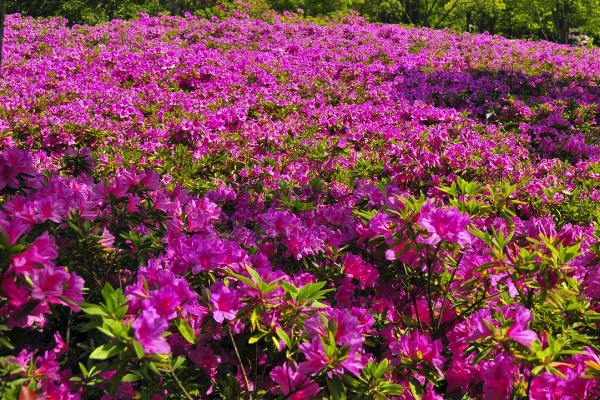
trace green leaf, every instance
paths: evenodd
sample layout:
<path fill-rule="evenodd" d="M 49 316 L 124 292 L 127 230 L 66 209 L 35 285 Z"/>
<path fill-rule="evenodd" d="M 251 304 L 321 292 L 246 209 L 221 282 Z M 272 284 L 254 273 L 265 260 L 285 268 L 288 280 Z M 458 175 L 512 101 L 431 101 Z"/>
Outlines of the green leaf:
<path fill-rule="evenodd" d="M 191 326 L 188 321 L 180 317 L 175 318 L 175 323 L 179 332 L 185 340 L 192 344 L 195 344 L 197 340 L 196 334 Z"/>
<path fill-rule="evenodd" d="M 144 348 L 143 348 L 142 344 L 137 341 L 138 340 L 133 340 L 133 343 L 134 349 L 138 358 L 140 359 L 144 358 L 145 354 Z"/>
<path fill-rule="evenodd" d="M 285 281 L 281 281 L 281 285 L 285 292 L 289 294 L 291 298 L 295 300 L 297 297 L 299 291 L 297 287 L 290 283 Z"/>
<path fill-rule="evenodd" d="M 248 272 L 252 278 L 256 283 L 260 283 L 263 282 L 263 281 L 258 273 L 252 268 L 248 265 L 246 265 L 246 268 Z"/>
<path fill-rule="evenodd" d="M 409 376 L 409 384 L 410 390 L 413 396 L 416 400 L 421 400 L 423 395 L 423 388 L 421 384 L 415 377 L 411 376 Z"/>
<path fill-rule="evenodd" d="M 135 382 L 141 379 L 142 378 L 138 375 L 134 374 L 125 374 L 127 375 L 123 376 L 122 382 Z"/>
<path fill-rule="evenodd" d="M 248 340 L 248 344 L 254 344 L 261 340 L 266 334 L 265 332 L 261 332 L 259 333 L 254 335 Z"/>
<path fill-rule="evenodd" d="M 291 348 L 292 347 L 290 338 L 285 331 L 284 331 L 280 328 L 276 328 L 276 333 L 279 338 L 285 343 L 288 348 Z"/>
<path fill-rule="evenodd" d="M 108 315 L 104 309 L 99 305 L 87 303 L 81 303 L 80 306 L 81 310 L 90 315 L 107 316 L 109 316 Z"/>
<path fill-rule="evenodd" d="M 332 379 L 327 379 L 327 384 L 329 391 L 332 400 L 346 400 L 347 396 L 346 395 L 346 388 L 343 382 L 338 377 L 334 375 Z"/>
<path fill-rule="evenodd" d="M 0 347 L 4 347 L 10 349 L 8 350 L 13 350 L 15 347 L 10 343 L 8 339 L 4 334 L 0 334 Z"/>
<path fill-rule="evenodd" d="M 544 368 L 546 366 L 542 365 L 539 365 L 537 366 L 531 370 L 531 374 L 534 376 L 538 375 Z"/>
<path fill-rule="evenodd" d="M 482 351 L 473 359 L 472 364 L 473 365 L 477 364 L 478 363 L 482 360 L 488 356 L 493 349 L 492 347 L 487 347 Z"/>
<path fill-rule="evenodd" d="M 123 351 L 124 347 L 121 343 L 107 343 L 97 348 L 91 353 L 89 357 L 90 359 L 103 360 L 115 356 L 119 354 Z"/>
<path fill-rule="evenodd" d="M 257 289 L 257 287 L 255 283 L 250 279 L 242 275 L 228 271 L 228 274 L 245 283 L 249 286 L 255 289 Z"/>

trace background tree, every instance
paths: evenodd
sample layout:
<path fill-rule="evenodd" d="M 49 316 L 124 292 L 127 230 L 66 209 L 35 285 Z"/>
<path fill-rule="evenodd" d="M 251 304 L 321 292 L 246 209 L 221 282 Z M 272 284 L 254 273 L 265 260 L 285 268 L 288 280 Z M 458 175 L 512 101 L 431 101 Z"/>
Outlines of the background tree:
<path fill-rule="evenodd" d="M 491 33 L 495 33 L 497 28 L 497 22 L 502 12 L 506 9 L 506 5 L 503 0 L 450 0 L 444 6 L 447 16 L 440 20 L 440 24 L 446 23 L 452 21 L 455 26 L 459 29 L 467 31 L 476 31 L 480 32 L 487 31 Z"/>
<path fill-rule="evenodd" d="M 600 0 L 243 0 L 252 4 L 257 11 L 250 14 L 260 17 L 265 10 L 273 9 L 280 12 L 288 10 L 294 12 L 301 7 L 308 16 L 326 15 L 356 10 L 373 22 L 396 23 L 412 26 L 422 26 L 436 28 L 448 27 L 461 31 L 482 32 L 486 31 L 512 38 L 534 37 L 567 44 L 571 30 L 576 29 L 600 42 Z M 65 17 L 72 23 L 98 24 L 115 18 L 134 18 L 139 11 L 154 15 L 163 12 L 180 15 L 188 11 L 203 16 L 222 13 L 216 4 L 220 2 L 235 7 L 235 0 L 5 0 L 7 12 L 39 17 L 58 16 Z"/>

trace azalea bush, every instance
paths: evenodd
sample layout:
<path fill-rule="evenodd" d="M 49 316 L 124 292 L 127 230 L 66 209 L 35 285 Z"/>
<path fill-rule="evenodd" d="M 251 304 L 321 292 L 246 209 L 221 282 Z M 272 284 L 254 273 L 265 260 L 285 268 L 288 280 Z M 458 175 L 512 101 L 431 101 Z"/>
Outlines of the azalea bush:
<path fill-rule="evenodd" d="M 156 17 L 69 28 L 62 19 L 39 20 L 12 15 L 7 18 L 6 55 L 0 96 L 0 398 L 13 399 L 428 399 L 593 399 L 600 396 L 600 272 L 599 181 L 600 51 L 552 44 L 510 41 L 500 37 L 370 24 L 353 14 L 318 21 L 289 13 L 259 21 L 238 10 L 227 17 Z"/>

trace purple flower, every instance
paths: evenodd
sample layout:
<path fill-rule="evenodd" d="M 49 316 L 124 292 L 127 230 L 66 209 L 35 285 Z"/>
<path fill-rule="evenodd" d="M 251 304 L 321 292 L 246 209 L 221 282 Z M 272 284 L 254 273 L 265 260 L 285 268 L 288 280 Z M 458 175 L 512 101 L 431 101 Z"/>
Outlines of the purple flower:
<path fill-rule="evenodd" d="M 516 318 L 515 323 L 508 329 L 507 336 L 517 341 L 530 349 L 532 343 L 537 340 L 537 334 L 532 331 L 527 329 L 527 325 L 533 318 L 531 311 L 520 305 L 516 312 Z"/>
<path fill-rule="evenodd" d="M 296 366 L 295 364 L 290 365 L 287 363 L 282 366 L 275 367 L 270 373 L 271 378 L 276 383 L 283 394 L 286 395 L 293 391 L 293 394 L 287 398 L 291 400 L 309 400 L 315 398 L 315 397 L 319 391 L 319 385 L 310 381 Z"/>
<path fill-rule="evenodd" d="M 180 305 L 179 295 L 170 287 L 165 287 L 159 290 L 151 292 L 146 302 L 147 305 L 155 310 L 158 315 L 169 320 L 177 317 L 177 310 Z"/>
<path fill-rule="evenodd" d="M 210 291 L 211 291 L 210 302 L 213 313 L 213 317 L 217 322 L 222 323 L 225 319 L 230 320 L 234 320 L 239 309 L 239 300 L 236 292 L 227 287 L 221 282 L 217 282 L 211 286 Z"/>
<path fill-rule="evenodd" d="M 466 228 L 470 221 L 470 217 L 466 214 L 461 214 L 457 208 L 453 207 L 449 209 L 440 209 L 434 208 L 427 212 L 425 208 L 423 209 L 419 219 L 420 225 L 424 227 L 429 235 L 423 242 L 432 245 L 436 245 L 441 241 L 452 243 L 456 243 L 462 246 L 471 243 L 471 236 Z"/>
<path fill-rule="evenodd" d="M 167 354 L 171 351 L 170 346 L 162 335 L 167 330 L 168 326 L 167 320 L 157 315 L 156 312 L 149 310 L 144 310 L 131 325 L 135 331 L 135 339 L 142 344 L 145 352 L 149 354 Z"/>
<path fill-rule="evenodd" d="M 306 361 L 299 364 L 298 370 L 300 373 L 309 375 L 318 373 L 320 371 L 328 364 L 328 361 L 323 344 L 319 336 L 313 338 L 311 342 L 303 343 L 299 346 L 300 350 L 306 358 Z"/>
<path fill-rule="evenodd" d="M 367 263 L 359 256 L 351 254 L 346 254 L 342 259 L 344 270 L 347 276 L 358 280 L 362 289 L 369 287 L 374 287 L 379 275 L 378 271 L 374 269 L 372 265 Z"/>
<path fill-rule="evenodd" d="M 426 362 L 436 369 L 439 375 L 443 377 L 443 369 L 445 362 L 445 358 L 441 355 L 442 347 L 442 343 L 440 339 L 434 341 L 433 342 L 429 336 L 416 333 L 411 336 L 407 335 L 401 336 L 397 342 L 392 342 L 390 345 L 390 349 L 393 354 L 411 359 L 416 362 L 422 361 Z"/>
<path fill-rule="evenodd" d="M 46 298 L 59 298 L 63 293 L 63 286 L 70 279 L 70 275 L 62 268 L 46 267 L 41 270 L 34 271 L 32 275 L 33 286 L 31 294 L 32 298 L 38 300 L 43 300 Z"/>
<path fill-rule="evenodd" d="M 12 257 L 13 260 L 12 267 L 18 274 L 29 273 L 37 269 L 39 265 L 50 267 L 55 266 L 51 260 L 55 259 L 58 255 L 55 249 L 54 240 L 48 237 L 48 233 L 45 233 L 40 236 L 23 252 Z"/>
<path fill-rule="evenodd" d="M 503 354 L 498 354 L 493 361 L 488 363 L 482 370 L 481 374 L 481 378 L 484 382 L 483 394 L 483 400 L 508 400 L 510 397 L 515 379 L 515 376 L 518 376 L 518 372 L 509 357 L 508 357 Z"/>

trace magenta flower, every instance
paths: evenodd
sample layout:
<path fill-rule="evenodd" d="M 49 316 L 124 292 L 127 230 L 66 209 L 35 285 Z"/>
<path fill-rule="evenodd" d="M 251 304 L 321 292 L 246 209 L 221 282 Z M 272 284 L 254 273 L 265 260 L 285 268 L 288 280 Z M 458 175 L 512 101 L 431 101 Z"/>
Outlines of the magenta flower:
<path fill-rule="evenodd" d="M 104 227 L 99 242 L 102 247 L 107 250 L 111 250 L 114 249 L 114 245 L 115 239 L 114 235 L 111 234 L 106 227 Z"/>
<path fill-rule="evenodd" d="M 54 240 L 48 237 L 46 232 L 35 240 L 24 252 L 12 257 L 13 260 L 12 267 L 15 271 L 20 274 L 29 273 L 39 268 L 37 265 L 49 267 L 55 266 L 51 260 L 55 259 L 58 255 L 55 249 Z"/>
<path fill-rule="evenodd" d="M 498 354 L 491 363 L 490 361 L 487 366 L 483 368 L 480 376 L 484 382 L 483 394 L 483 400 L 509 400 L 515 380 L 515 376 L 518 376 L 518 371 L 509 358 L 503 354 Z"/>
<path fill-rule="evenodd" d="M 7 148 L 0 157 L 0 190 L 7 186 L 14 188 L 18 188 L 20 184 L 17 178 L 21 175 L 34 176 L 36 172 L 32 165 L 32 160 L 28 151 L 16 149 L 17 148 Z"/>
<path fill-rule="evenodd" d="M 282 366 L 275 367 L 270 373 L 271 378 L 276 383 L 283 394 L 287 395 L 294 391 L 292 395 L 288 397 L 291 400 L 307 400 L 314 399 L 319 391 L 319 385 L 307 379 L 306 375 L 300 372 L 293 363 L 290 367 L 287 363 Z"/>
<path fill-rule="evenodd" d="M 63 303 L 65 304 L 75 311 L 79 311 L 80 309 L 77 303 L 80 303 L 84 301 L 83 292 L 84 283 L 84 279 L 74 273 L 71 273 L 69 278 L 61 296 L 71 301 L 73 303 Z"/>
<path fill-rule="evenodd" d="M 209 347 L 199 345 L 196 350 L 191 350 L 188 354 L 189 358 L 198 366 L 205 369 L 210 376 L 214 379 L 216 377 L 217 369 L 221 362 L 221 357 L 214 354 L 213 350 Z"/>
<path fill-rule="evenodd" d="M 563 398 L 561 394 L 562 390 L 557 387 L 557 383 L 561 378 L 555 375 L 545 372 L 538 376 L 533 377 L 531 384 L 529 395 L 531 400 L 551 400 Z"/>
<path fill-rule="evenodd" d="M 70 275 L 62 268 L 46 267 L 41 270 L 37 270 L 33 272 L 32 277 L 33 287 L 31 293 L 32 298 L 38 300 L 43 300 L 46 298 L 59 298 L 63 293 L 63 285 L 69 281 Z"/>
<path fill-rule="evenodd" d="M 416 333 L 411 336 L 407 335 L 401 336 L 397 342 L 391 342 L 390 347 L 391 352 L 396 355 L 405 357 L 418 362 L 422 360 L 426 362 L 436 369 L 439 375 L 443 377 L 443 369 L 445 362 L 445 358 L 441 355 L 442 347 L 442 343 L 440 339 L 434 341 L 433 342 L 429 336 Z M 400 363 L 400 359 L 396 359 L 396 363 Z"/>
<path fill-rule="evenodd" d="M 465 338 L 465 342 L 473 341 L 487 336 L 491 336 L 492 334 L 487 325 L 494 326 L 494 323 L 492 319 L 491 312 L 489 308 L 485 308 L 478 311 L 472 315 L 469 319 L 469 327 L 468 333 Z M 487 324 L 483 321 L 485 320 Z"/>
<path fill-rule="evenodd" d="M 531 343 L 535 342 L 538 338 L 536 333 L 532 331 L 527 329 L 527 325 L 533 318 L 531 311 L 520 305 L 516 312 L 516 318 L 515 323 L 508 329 L 507 336 L 515 340 L 520 343 L 529 348 L 531 347 Z"/>
<path fill-rule="evenodd" d="M 429 235 L 423 242 L 432 245 L 436 245 L 441 241 L 452 243 L 456 243 L 463 246 L 471 242 L 471 236 L 466 228 L 470 221 L 470 217 L 466 214 L 462 214 L 454 207 L 447 209 L 440 209 L 434 208 L 429 211 L 424 213 L 425 209 L 421 213 L 419 220 L 420 225 L 424 227 Z"/>
<path fill-rule="evenodd" d="M 177 310 L 180 305 L 179 295 L 170 287 L 165 287 L 159 290 L 151 292 L 146 302 L 146 305 L 154 309 L 159 316 L 167 319 L 168 320 L 173 319 L 177 317 Z"/>
<path fill-rule="evenodd" d="M 353 278 L 358 280 L 362 289 L 369 287 L 374 287 L 379 275 L 378 271 L 370 264 L 366 263 L 359 255 L 347 254 L 342 258 L 344 269 L 344 271 L 348 277 Z"/>
<path fill-rule="evenodd" d="M 350 305 L 353 298 L 355 292 L 356 286 L 351 283 L 350 279 L 346 278 L 338 288 L 335 295 L 335 299 L 339 307 L 345 307 Z"/>
<path fill-rule="evenodd" d="M 31 230 L 31 224 L 25 223 L 19 218 L 15 218 L 14 220 L 8 221 L 4 219 L 0 219 L 0 228 L 3 234 L 8 236 L 9 240 L 9 245 L 14 245 L 18 241 L 21 236 Z"/>
<path fill-rule="evenodd" d="M 131 325 L 135 331 L 135 337 L 137 341 L 141 343 L 144 348 L 144 351 L 149 354 L 168 354 L 171 350 L 170 346 L 162 335 L 167 330 L 168 326 L 167 320 L 157 315 L 156 312 L 149 310 L 144 310 Z"/>
<path fill-rule="evenodd" d="M 306 357 L 306 361 L 299 364 L 298 371 L 303 374 L 309 375 L 317 373 L 323 369 L 327 365 L 328 361 L 323 344 L 320 337 L 314 337 L 311 342 L 306 343 L 302 343 L 299 347 L 301 351 Z"/>
<path fill-rule="evenodd" d="M 38 358 L 36 361 L 35 375 L 39 378 L 53 380 L 60 380 L 59 370 L 60 372 L 60 366 L 56 360 L 56 353 L 46 351 L 43 356 Z"/>
<path fill-rule="evenodd" d="M 55 346 L 53 350 L 52 351 L 58 356 L 59 356 L 69 351 L 69 348 L 62 338 L 59 332 L 58 331 L 54 333 Z"/>
<path fill-rule="evenodd" d="M 210 302 L 213 313 L 213 317 L 217 322 L 221 323 L 225 320 L 234 320 L 239 309 L 239 300 L 236 292 L 227 287 L 221 282 L 217 282 L 211 286 L 210 290 L 211 292 Z"/>
<path fill-rule="evenodd" d="M 302 221 L 294 215 L 287 211 L 275 211 L 259 215 L 258 218 L 261 224 L 261 228 L 265 230 L 266 234 L 274 238 L 281 235 L 286 237 L 289 233 L 289 230 L 294 227 L 302 227 Z"/>

